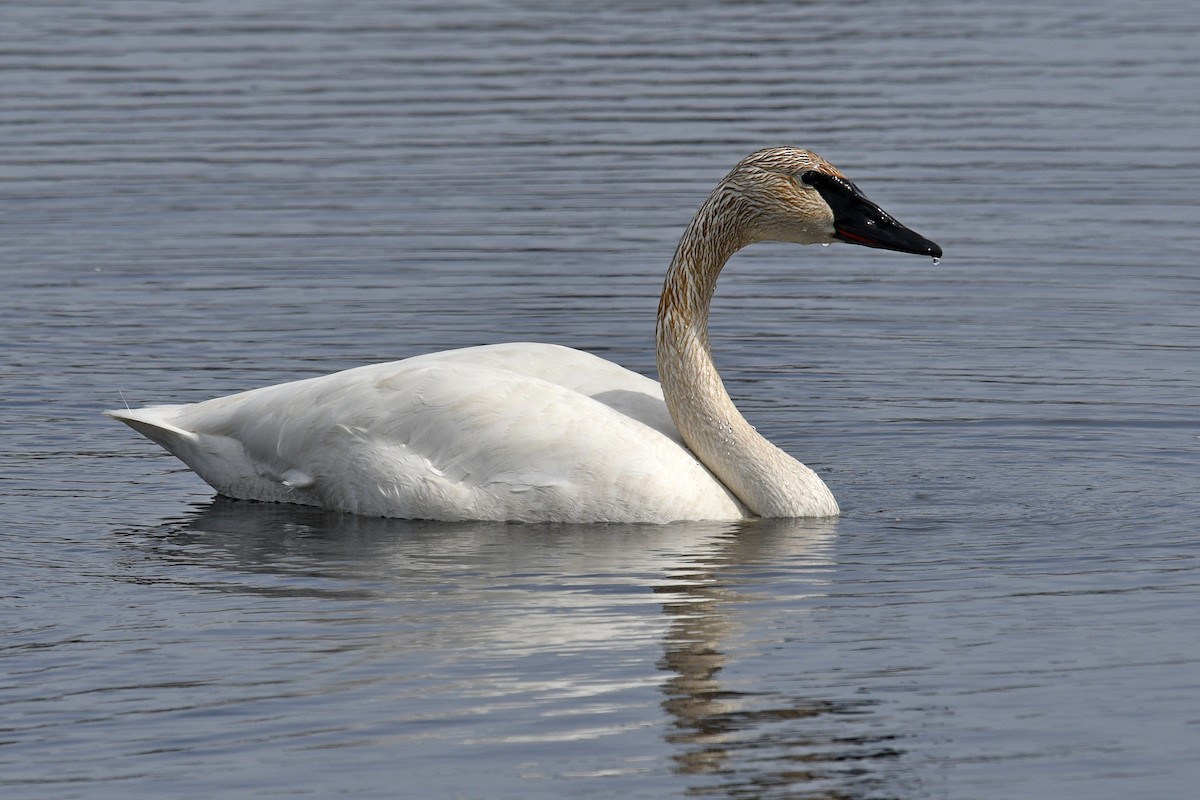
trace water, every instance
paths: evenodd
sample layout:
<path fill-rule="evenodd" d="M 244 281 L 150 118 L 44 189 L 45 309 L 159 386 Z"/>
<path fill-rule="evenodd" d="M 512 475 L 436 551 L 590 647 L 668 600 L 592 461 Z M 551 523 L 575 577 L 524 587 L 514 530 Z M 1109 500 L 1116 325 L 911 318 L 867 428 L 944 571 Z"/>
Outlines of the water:
<path fill-rule="evenodd" d="M 1190 796 L 1200 775 L 1200 596 L 1198 387 L 1200 23 L 1190 3 L 924 4 L 575 4 L 213 3 L 31 4 L 4 8 L 0 163 L 1 513 L 0 790 L 6 798 L 394 797 L 501 798 L 1109 798 Z M 823 474 L 845 510 L 839 522 L 580 527 L 426 523 L 348 518 L 312 510 L 221 501 L 173 460 L 98 412 L 122 404 L 189 400 L 436 349 L 521 338 L 577 345 L 649 374 L 655 294 L 676 239 L 711 185 L 748 151 L 779 142 L 811 147 L 843 168 L 874 200 L 946 249 L 943 263 L 858 248 L 761 245 L 736 257 L 719 289 L 713 332 L 717 361 L 752 424 Z"/>

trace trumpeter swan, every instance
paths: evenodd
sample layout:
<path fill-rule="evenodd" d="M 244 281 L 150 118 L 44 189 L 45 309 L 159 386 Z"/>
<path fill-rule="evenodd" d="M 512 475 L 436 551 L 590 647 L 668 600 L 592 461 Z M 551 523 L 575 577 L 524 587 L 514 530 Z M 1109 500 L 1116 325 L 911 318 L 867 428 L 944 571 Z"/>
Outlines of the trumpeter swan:
<path fill-rule="evenodd" d="M 839 241 L 938 258 L 941 247 L 907 228 L 869 200 L 838 169 L 812 152 L 794 148 L 771 148 L 746 156 L 715 188 L 685 231 L 665 279 L 658 311 L 656 353 L 661 384 L 592 355 L 560 346 L 529 343 L 500 344 L 430 354 L 244 392 L 199 403 L 106 412 L 168 449 L 221 494 L 236 498 L 296 503 L 361 514 L 442 520 L 641 521 L 833 516 L 840 512 L 832 493 L 814 472 L 766 440 L 742 417 L 728 395 L 712 361 L 707 330 L 709 307 L 720 270 L 735 251 L 756 241 L 773 240 L 806 244 Z"/>

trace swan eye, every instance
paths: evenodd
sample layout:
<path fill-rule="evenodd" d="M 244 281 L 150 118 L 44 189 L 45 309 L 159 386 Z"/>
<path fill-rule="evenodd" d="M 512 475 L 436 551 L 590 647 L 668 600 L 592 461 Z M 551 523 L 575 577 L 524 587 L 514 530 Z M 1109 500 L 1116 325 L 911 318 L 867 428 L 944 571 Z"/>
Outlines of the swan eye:
<path fill-rule="evenodd" d="M 815 181 L 820 178 L 820 173 L 812 170 L 797 174 L 795 177 L 796 179 L 802 187 L 811 189 L 815 187 Z"/>

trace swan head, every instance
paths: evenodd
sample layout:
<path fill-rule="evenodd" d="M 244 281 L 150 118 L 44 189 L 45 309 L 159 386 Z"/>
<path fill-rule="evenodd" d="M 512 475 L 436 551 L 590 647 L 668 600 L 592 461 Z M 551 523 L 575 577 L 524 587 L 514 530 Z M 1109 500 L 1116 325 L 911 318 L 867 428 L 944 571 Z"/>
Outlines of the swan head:
<path fill-rule="evenodd" d="M 906 227 L 868 198 L 841 171 L 815 153 L 798 148 L 782 147 L 762 150 L 745 157 L 723 181 L 719 192 L 734 198 L 749 241 L 780 241 L 804 244 L 846 242 L 858 245 L 940 258 L 942 254 L 940 246 Z"/>

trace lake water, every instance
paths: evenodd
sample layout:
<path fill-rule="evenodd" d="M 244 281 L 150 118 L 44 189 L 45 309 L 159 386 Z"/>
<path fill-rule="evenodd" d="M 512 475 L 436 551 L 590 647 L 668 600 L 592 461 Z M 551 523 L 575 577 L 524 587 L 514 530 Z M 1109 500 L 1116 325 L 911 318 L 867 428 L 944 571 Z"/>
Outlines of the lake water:
<path fill-rule="evenodd" d="M 1192 2 L 652 3 L 148 2 L 8 4 L 1 12 L 0 195 L 0 531 L 0 794 L 7 798 L 883 798 L 968 800 L 1191 797 L 1200 778 L 1200 193 L 1200 19 Z M 655 297 L 678 235 L 714 183 L 747 151 L 780 143 L 810 147 L 839 165 L 877 202 L 946 249 L 943 263 L 862 248 L 760 245 L 737 256 L 723 278 L 714 313 L 714 348 L 732 395 L 761 431 L 824 475 L 845 510 L 838 522 L 600 526 L 445 524 L 354 518 L 301 508 L 223 501 L 170 457 L 99 411 L 123 404 L 187 401 L 437 349 L 505 340 L 560 341 L 651 374 Z"/>

